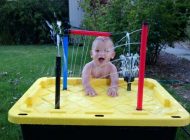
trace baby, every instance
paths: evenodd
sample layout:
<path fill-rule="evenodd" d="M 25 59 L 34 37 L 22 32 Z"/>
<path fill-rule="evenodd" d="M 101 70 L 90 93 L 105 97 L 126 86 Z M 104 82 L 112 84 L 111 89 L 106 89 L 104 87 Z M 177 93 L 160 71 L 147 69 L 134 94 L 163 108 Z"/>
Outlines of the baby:
<path fill-rule="evenodd" d="M 90 78 L 109 78 L 111 79 L 111 83 L 109 88 L 107 92 L 108 96 L 114 96 L 112 97 L 118 96 L 117 89 L 118 91 L 118 75 L 116 67 L 110 62 L 110 59 L 113 59 L 115 55 L 114 49 L 114 45 L 112 41 L 109 37 L 105 37 L 99 36 L 93 41 L 92 46 L 91 55 L 92 61 L 86 64 L 83 69 L 82 74 L 82 83 L 86 93 L 86 95 L 92 96 L 96 96 L 97 94 L 95 90 L 91 87 L 90 82 Z"/>

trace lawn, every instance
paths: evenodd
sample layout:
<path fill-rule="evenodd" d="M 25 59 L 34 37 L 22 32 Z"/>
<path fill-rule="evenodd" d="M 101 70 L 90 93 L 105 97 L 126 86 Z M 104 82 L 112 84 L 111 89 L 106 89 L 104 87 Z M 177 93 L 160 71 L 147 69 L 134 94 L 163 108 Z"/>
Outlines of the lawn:
<path fill-rule="evenodd" d="M 40 77 L 49 76 L 54 76 L 55 62 L 56 50 L 55 46 L 46 45 L 42 46 L 35 46 L 29 45 L 31 46 L 1 46 L 0 49 L 0 103 L 1 101 L 0 108 L 0 140 L 19 140 L 22 138 L 21 131 L 19 125 L 9 123 L 7 119 L 8 115 L 8 111 L 13 105 L 24 93 L 31 85 L 32 83 Z M 186 105 L 186 109 L 190 112 L 190 104 L 185 102 L 184 100 L 177 96 L 175 96 L 175 91 L 171 91 L 177 100 L 181 102 L 181 104 Z M 177 134 L 178 137 L 177 140 L 187 140 L 188 136 L 184 132 L 180 130 Z M 80 71 L 80 67 L 81 61 L 80 62 L 81 54 L 76 61 L 76 65 L 77 64 L 75 69 Z M 89 58 L 87 56 L 87 61 Z"/>
<path fill-rule="evenodd" d="M 0 49 L 0 99 L 1 103 L 0 108 L 0 139 L 3 140 L 21 140 L 21 135 L 20 128 L 19 126 L 10 124 L 7 120 L 8 111 L 11 107 L 23 94 L 31 85 L 34 81 L 40 77 L 47 76 L 52 76 L 54 75 L 54 71 L 55 61 L 56 50 L 54 46 L 1 46 Z"/>
<path fill-rule="evenodd" d="M 35 81 L 40 77 L 49 76 L 54 76 L 55 62 L 56 50 L 55 46 L 46 45 L 42 46 L 34 46 L 31 45 L 27 46 L 1 46 L 0 49 L 0 102 L 1 100 L 0 109 L 0 140 L 19 140 L 21 137 L 20 126 L 10 124 L 7 120 L 8 111 L 12 106 L 23 94 L 32 84 Z M 81 50 L 79 48 L 78 57 L 80 59 L 75 59 L 73 56 L 73 65 L 75 62 L 75 71 L 78 72 L 74 75 L 78 75 L 80 68 L 81 61 L 79 61 L 82 56 L 79 56 Z M 85 58 L 89 60 L 89 57 Z M 71 57 L 68 59 L 71 60 Z"/>

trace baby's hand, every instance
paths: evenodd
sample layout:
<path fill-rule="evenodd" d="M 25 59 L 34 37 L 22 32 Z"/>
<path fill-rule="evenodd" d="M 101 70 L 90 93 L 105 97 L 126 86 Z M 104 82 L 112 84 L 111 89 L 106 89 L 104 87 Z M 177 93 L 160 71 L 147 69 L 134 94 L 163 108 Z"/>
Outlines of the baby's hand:
<path fill-rule="evenodd" d="M 112 96 L 113 97 L 118 96 L 117 90 L 118 89 L 114 87 L 110 87 L 108 90 L 108 94 L 107 92 L 108 96 Z"/>
<path fill-rule="evenodd" d="M 87 96 L 96 96 L 97 95 L 95 91 L 92 87 L 86 87 L 85 90 Z"/>

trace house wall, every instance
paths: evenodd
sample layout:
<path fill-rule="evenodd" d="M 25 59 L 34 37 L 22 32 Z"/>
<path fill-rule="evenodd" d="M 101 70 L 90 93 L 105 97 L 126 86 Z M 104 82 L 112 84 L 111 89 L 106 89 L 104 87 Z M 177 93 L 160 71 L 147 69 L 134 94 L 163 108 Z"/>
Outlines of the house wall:
<path fill-rule="evenodd" d="M 84 15 L 82 8 L 79 6 L 79 2 L 82 0 L 69 0 L 69 20 L 71 25 L 76 27 L 80 27 L 83 19 L 83 15 Z"/>

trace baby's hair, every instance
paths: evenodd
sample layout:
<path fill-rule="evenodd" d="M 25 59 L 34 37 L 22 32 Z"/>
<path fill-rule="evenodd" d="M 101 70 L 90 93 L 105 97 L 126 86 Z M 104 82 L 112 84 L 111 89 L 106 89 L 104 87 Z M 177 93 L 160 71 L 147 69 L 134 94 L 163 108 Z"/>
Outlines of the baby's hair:
<path fill-rule="evenodd" d="M 96 37 L 92 44 L 93 47 L 95 43 L 95 42 L 100 41 L 107 42 L 105 41 L 110 41 L 112 45 L 113 48 L 114 46 L 114 44 L 111 38 L 109 37 L 101 36 L 97 36 L 99 37 Z"/>

